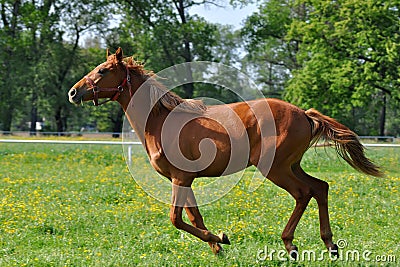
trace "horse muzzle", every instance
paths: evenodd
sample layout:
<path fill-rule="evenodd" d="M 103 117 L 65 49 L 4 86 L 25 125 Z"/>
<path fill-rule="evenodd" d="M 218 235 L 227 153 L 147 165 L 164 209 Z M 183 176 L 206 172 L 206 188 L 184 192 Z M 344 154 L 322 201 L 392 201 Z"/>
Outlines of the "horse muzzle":
<path fill-rule="evenodd" d="M 79 104 L 82 100 L 83 94 L 79 93 L 79 91 L 75 88 L 71 88 L 68 93 L 69 99 L 70 102 L 74 104 Z"/>

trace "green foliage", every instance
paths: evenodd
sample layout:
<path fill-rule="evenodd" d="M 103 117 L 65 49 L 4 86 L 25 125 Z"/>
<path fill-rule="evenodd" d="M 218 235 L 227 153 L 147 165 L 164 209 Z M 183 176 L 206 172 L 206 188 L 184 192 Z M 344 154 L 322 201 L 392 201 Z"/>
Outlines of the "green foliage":
<path fill-rule="evenodd" d="M 382 99 L 383 95 L 387 95 L 391 102 L 399 104 L 399 92 L 400 36 L 398 31 L 399 25 L 399 3 L 395 1 L 381 1 L 377 0 L 361 1 L 343 0 L 345 1 L 299 1 L 299 5 L 306 5 L 308 12 L 308 20 L 294 20 L 288 34 L 289 39 L 301 40 L 300 50 L 297 54 L 297 58 L 302 67 L 292 73 L 293 77 L 289 83 L 285 96 L 288 100 L 304 108 L 314 107 L 347 123 L 351 123 L 353 117 L 351 111 L 355 109 L 368 108 L 371 103 L 375 104 L 375 120 L 378 121 L 380 111 L 383 106 L 382 101 L 375 101 L 376 97 Z"/>
<path fill-rule="evenodd" d="M 117 47 L 122 43 L 128 48 L 127 53 L 133 54 L 139 59 L 146 63 L 146 67 L 156 72 L 176 64 L 195 61 L 217 61 L 230 64 L 235 57 L 232 52 L 237 48 L 238 44 L 237 40 L 238 36 L 231 32 L 230 28 L 210 23 L 203 18 L 189 13 L 190 7 L 203 4 L 202 2 L 179 0 L 181 1 L 154 1 L 145 0 L 141 1 L 123 1 L 121 5 L 126 14 L 119 26 L 112 34 L 119 42 L 115 43 L 111 42 L 111 46 Z M 176 91 L 185 98 L 191 98 L 199 93 L 204 87 L 195 84 L 184 86 Z M 225 100 L 226 96 L 220 95 L 216 90 L 212 95 L 221 100 Z M 230 99 L 230 103 L 234 99 Z"/>
<path fill-rule="evenodd" d="M 1 1 L 0 6 L 0 65 L 5 67 L 0 68 L 0 129 L 5 131 L 14 130 L 29 130 L 27 122 L 45 119 L 45 131 L 76 131 L 86 124 L 96 126 L 98 130 L 121 131 L 122 111 L 115 105 L 107 105 L 98 109 L 77 109 L 69 103 L 66 94 L 71 86 L 95 66 L 104 60 L 105 49 L 104 44 L 112 50 L 120 46 L 124 48 L 125 53 L 145 62 L 149 70 L 158 71 L 175 64 L 197 60 L 221 61 L 228 64 L 237 57 L 232 53 L 239 42 L 229 28 L 209 23 L 205 19 L 188 13 L 189 7 L 205 3 L 192 1 L 122 1 L 117 4 L 105 0 L 73 1 L 66 2 L 50 1 Z M 109 21 L 116 12 L 121 13 L 122 21 L 115 29 L 110 29 Z M 227 94 L 216 90 L 212 95 L 229 103 L 235 100 Z M 176 90 L 186 97 L 192 97 L 195 88 L 188 86 Z M 199 85 L 196 94 L 200 95 L 204 87 Z"/>
<path fill-rule="evenodd" d="M 360 1 L 347 0 L 335 1 L 318 0 L 314 1 L 282 1 L 268 0 L 260 3 L 258 11 L 248 17 L 245 25 L 241 31 L 246 45 L 247 54 L 244 61 L 245 69 L 254 75 L 262 86 L 266 96 L 283 98 L 305 109 L 314 107 L 326 114 L 334 117 L 364 135 L 374 134 L 385 135 L 395 135 L 399 133 L 392 121 L 397 118 L 391 115 L 400 106 L 399 89 L 400 44 L 399 26 L 399 2 L 378 0 Z M 238 5 L 252 1 L 231 1 Z"/>
<path fill-rule="evenodd" d="M 156 72 L 175 64 L 199 60 L 214 61 L 241 68 L 252 77 L 256 78 L 266 96 L 284 98 L 304 108 L 314 107 L 326 114 L 334 117 L 363 135 L 378 134 L 396 135 L 400 134 L 398 115 L 400 100 L 400 64 L 399 1 L 368 0 L 364 1 L 346 0 L 334 1 L 320 0 L 280 1 L 276 0 L 258 1 L 247 0 L 215 1 L 200 1 L 178 0 L 171 1 L 143 0 L 138 1 L 126 0 L 116 3 L 106 0 L 65 1 L 57 0 L 31 1 L 19 1 L 3 0 L 0 4 L 0 130 L 28 130 L 28 121 L 46 120 L 46 131 L 78 130 L 86 124 L 95 125 L 99 130 L 118 131 L 122 116 L 121 111 L 115 104 L 95 109 L 89 107 L 77 108 L 68 103 L 66 94 L 71 86 L 104 59 L 106 46 L 113 50 L 121 46 L 126 54 L 146 63 L 146 68 Z M 228 3 L 236 7 L 259 3 L 259 9 L 247 19 L 243 28 L 235 31 L 232 27 L 210 23 L 200 16 L 191 14 L 190 9 L 198 4 L 211 7 Z M 200 84 L 189 84 L 176 89 L 177 93 L 186 98 L 203 96 L 216 98 L 224 102 L 233 102 L 238 100 L 237 96 L 221 88 Z M 112 21 L 115 14 L 119 14 L 121 19 L 118 25 Z"/>
<path fill-rule="evenodd" d="M 271 97 L 277 97 L 281 98 L 286 81 L 290 78 L 290 73 L 300 67 L 297 65 L 296 55 L 298 48 L 298 42 L 295 40 L 287 41 L 286 37 L 289 28 L 294 19 L 303 19 L 303 10 L 292 1 L 269 0 L 260 5 L 259 10 L 247 18 L 245 25 L 241 31 L 245 41 L 245 47 L 248 53 L 245 59 L 245 64 L 249 66 L 250 70 L 254 68 L 257 73 L 257 78 L 264 91 L 265 95 Z"/>
<path fill-rule="evenodd" d="M 146 64 L 152 69 L 158 71 L 175 64 L 197 60 L 203 60 L 210 59 L 211 49 L 215 44 L 214 34 L 217 30 L 216 26 L 209 23 L 197 16 L 191 16 L 188 12 L 188 8 L 196 3 L 189 1 L 160 1 L 145 0 L 141 1 L 123 1 L 121 5 L 127 15 L 113 34 L 118 35 L 118 43 L 109 43 L 115 48 L 120 46 L 121 42 L 126 45 L 128 54 L 137 54 L 140 59 L 145 60 Z"/>
<path fill-rule="evenodd" d="M 68 131 L 68 120 L 72 122 L 81 115 L 74 117 L 73 106 L 68 103 L 67 95 L 68 89 L 79 79 L 90 70 L 87 63 L 81 61 L 79 43 L 82 33 L 90 29 L 99 28 L 107 21 L 105 1 L 69 1 L 67 6 L 63 1 L 1 1 L 0 44 L 0 65 L 5 67 L 0 69 L 0 129 L 5 131 L 14 130 L 29 130 L 27 123 L 29 121 L 35 122 L 44 118 L 46 124 L 44 128 L 48 131 Z M 86 12 L 88 8 L 92 9 L 91 13 Z M 102 49 L 101 54 L 105 55 Z"/>

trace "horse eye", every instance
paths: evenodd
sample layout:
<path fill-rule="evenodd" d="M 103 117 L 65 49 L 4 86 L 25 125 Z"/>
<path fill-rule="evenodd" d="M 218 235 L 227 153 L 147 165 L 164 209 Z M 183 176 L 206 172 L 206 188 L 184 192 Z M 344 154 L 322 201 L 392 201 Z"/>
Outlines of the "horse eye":
<path fill-rule="evenodd" d="M 105 74 L 108 70 L 106 68 L 102 68 L 98 70 L 98 73 L 101 75 Z"/>

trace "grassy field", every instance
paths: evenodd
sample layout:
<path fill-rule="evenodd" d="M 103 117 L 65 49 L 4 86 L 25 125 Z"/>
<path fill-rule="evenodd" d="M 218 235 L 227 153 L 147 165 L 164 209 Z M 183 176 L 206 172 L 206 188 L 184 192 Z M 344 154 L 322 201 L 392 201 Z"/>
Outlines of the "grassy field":
<path fill-rule="evenodd" d="M 301 251 L 309 252 L 296 262 L 289 261 L 281 252 L 284 248 L 280 236 L 294 206 L 294 200 L 284 191 L 266 180 L 255 192 L 249 193 L 245 188 L 254 170 L 249 168 L 240 183 L 222 199 L 200 208 L 208 228 L 214 232 L 225 231 L 233 244 L 225 247 L 224 255 L 214 256 L 207 245 L 193 237 L 175 229 L 169 221 L 169 205 L 161 203 L 150 197 L 139 187 L 131 176 L 125 163 L 120 146 L 7 144 L 0 144 L 0 266 L 354 266 L 393 266 L 400 264 L 400 225 L 399 220 L 400 148 L 370 148 L 367 155 L 384 167 L 387 177 L 382 179 L 370 177 L 357 173 L 336 157 L 331 149 L 309 149 L 302 164 L 309 173 L 330 183 L 330 212 L 334 240 L 341 242 L 342 252 L 340 260 L 331 260 L 326 253 L 321 261 L 321 253 L 326 250 L 319 236 L 318 212 L 316 202 L 312 200 L 296 230 L 295 243 Z M 147 162 L 141 146 L 134 150 L 135 167 L 140 174 L 154 175 L 154 179 L 159 179 Z"/>

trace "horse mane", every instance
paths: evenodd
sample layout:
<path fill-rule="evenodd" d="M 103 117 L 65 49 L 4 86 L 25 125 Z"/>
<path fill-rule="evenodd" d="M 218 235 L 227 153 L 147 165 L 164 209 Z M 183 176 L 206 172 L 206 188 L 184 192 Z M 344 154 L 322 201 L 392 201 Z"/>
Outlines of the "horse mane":
<path fill-rule="evenodd" d="M 159 113 L 162 107 L 163 107 L 170 111 L 175 110 L 175 111 L 191 113 L 198 114 L 202 114 L 208 109 L 201 100 L 188 99 L 184 99 L 179 96 L 173 92 L 168 90 L 164 85 L 155 79 L 156 75 L 151 71 L 146 70 L 143 64 L 134 60 L 132 56 L 124 59 L 125 63 L 127 64 L 128 68 L 136 74 L 144 78 L 149 86 L 150 94 L 151 105 L 153 106 L 153 112 Z"/>

